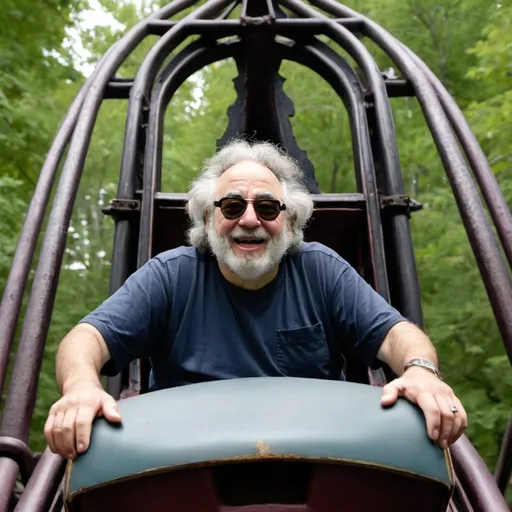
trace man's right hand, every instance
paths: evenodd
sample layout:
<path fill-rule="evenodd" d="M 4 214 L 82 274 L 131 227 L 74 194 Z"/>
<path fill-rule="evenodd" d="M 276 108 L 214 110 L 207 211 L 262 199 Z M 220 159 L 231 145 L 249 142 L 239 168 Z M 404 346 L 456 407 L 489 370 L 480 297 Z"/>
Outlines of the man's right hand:
<path fill-rule="evenodd" d="M 92 427 L 92 423 L 96 416 L 103 416 L 109 421 L 119 423 L 121 419 L 114 398 L 100 387 L 89 384 L 69 389 L 66 394 L 51 407 L 44 429 L 44 433 L 51 451 L 66 458 L 73 459 L 79 454 L 85 452 L 89 446 Z"/>

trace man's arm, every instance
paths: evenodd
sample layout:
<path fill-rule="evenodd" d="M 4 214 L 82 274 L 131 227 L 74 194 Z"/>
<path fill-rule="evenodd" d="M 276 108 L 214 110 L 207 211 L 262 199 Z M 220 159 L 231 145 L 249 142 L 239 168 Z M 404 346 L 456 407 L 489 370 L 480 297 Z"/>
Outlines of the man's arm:
<path fill-rule="evenodd" d="M 118 412 L 114 398 L 104 391 L 100 382 L 99 373 L 102 367 L 110 358 L 109 350 L 100 332 L 90 324 L 79 324 L 64 338 L 59 346 L 56 362 L 56 368 L 57 380 L 63 396 L 51 407 L 44 431 L 49 446 L 52 451 L 68 458 L 73 458 L 79 453 L 86 451 L 89 445 L 92 423 L 96 416 L 102 415 L 110 421 L 121 422 L 121 417 Z"/>
<path fill-rule="evenodd" d="M 378 359 L 388 364 L 399 377 L 385 386 L 382 393 L 382 403 L 385 407 L 395 403 L 398 396 L 402 396 L 421 407 L 425 415 L 429 437 L 444 449 L 450 444 L 454 443 L 462 434 L 467 425 L 467 418 L 466 413 L 460 401 L 449 386 L 427 369 L 416 366 L 410 366 L 404 373 L 404 368 L 407 362 L 416 358 L 426 359 L 433 363 L 437 366 L 437 356 L 435 348 L 424 332 L 413 324 L 408 322 L 398 322 L 387 334 L 377 354 Z M 458 411 L 453 413 L 453 407 Z"/>
<path fill-rule="evenodd" d="M 409 361 L 415 358 L 423 358 L 428 360 L 438 366 L 437 353 L 435 348 L 426 334 L 414 324 L 407 322 L 399 322 L 389 331 L 380 348 L 377 355 L 378 359 L 384 362 L 399 376 L 403 373 L 405 364 Z"/>
<path fill-rule="evenodd" d="M 109 350 L 100 332 L 94 326 L 87 324 L 79 324 L 69 332 L 67 336 L 60 342 L 56 360 L 56 376 L 58 384 L 62 394 L 66 394 L 69 389 L 75 387 L 77 383 L 87 382 L 101 387 L 99 373 L 102 367 L 110 358 Z"/>

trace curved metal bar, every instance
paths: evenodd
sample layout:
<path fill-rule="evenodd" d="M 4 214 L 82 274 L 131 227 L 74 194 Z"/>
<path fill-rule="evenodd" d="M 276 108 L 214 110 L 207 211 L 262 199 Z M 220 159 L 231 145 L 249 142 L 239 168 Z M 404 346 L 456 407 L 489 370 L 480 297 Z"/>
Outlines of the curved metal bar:
<path fill-rule="evenodd" d="M 95 70 L 82 87 L 67 112 L 52 144 L 43 165 L 26 217 L 18 242 L 0 307 L 0 324 L 5 327 L 0 333 L 0 395 L 4 387 L 11 348 L 31 265 L 40 231 L 59 164 L 72 135 L 85 98 L 98 71 L 115 47 L 114 44 L 100 60 Z"/>
<path fill-rule="evenodd" d="M 509 419 L 503 440 L 498 460 L 495 471 L 495 477 L 498 487 L 504 495 L 509 484 L 512 471 L 512 414 Z"/>
<path fill-rule="evenodd" d="M 0 396 L 3 392 L 11 348 L 32 261 L 36 245 L 55 178 L 58 166 L 73 132 L 87 89 L 86 83 L 77 95 L 64 119 L 51 147 L 40 174 L 17 245 L 9 275 L 5 287 L 0 308 L 0 324 L 2 328 L 0 332 Z"/>
<path fill-rule="evenodd" d="M 364 33 L 385 51 L 389 55 L 413 86 L 424 113 L 448 176 L 472 248 L 476 258 L 509 359 L 512 364 L 512 281 L 499 251 L 496 239 L 488 223 L 488 219 L 471 176 L 448 121 L 436 94 L 427 78 L 403 49 L 402 45 L 377 24 L 364 17 Z M 354 16 L 354 11 L 341 6 L 333 0 L 312 0 L 312 3 L 337 15 Z"/>
<path fill-rule="evenodd" d="M 147 20 L 134 26 L 119 42 L 105 60 L 97 74 L 85 99 L 76 125 L 62 173 L 45 235 L 40 259 L 36 271 L 17 353 L 14 364 L 12 382 L 4 410 L 0 432 L 4 435 L 27 441 L 30 421 L 35 403 L 37 384 L 43 353 L 44 342 L 47 332 L 57 286 L 57 278 L 61 265 L 70 218 L 93 127 L 107 82 L 125 59 L 148 33 Z M 12 465 L 10 459 L 0 458 L 0 500 L 9 500 L 17 474 L 17 465 Z M 177 0 L 158 11 L 150 18 L 169 16 L 193 4 L 192 0 Z"/>
<path fill-rule="evenodd" d="M 402 44 L 402 48 L 405 50 L 427 77 L 433 87 L 467 157 L 477 182 L 480 187 L 499 237 L 509 264 L 512 268 L 512 213 L 509 208 L 494 174 L 478 141 L 469 126 L 460 108 L 441 82 L 419 57 Z"/>
<path fill-rule="evenodd" d="M 329 29 L 331 37 L 354 58 L 365 74 L 369 82 L 374 100 L 377 132 L 377 153 L 383 156 L 381 169 L 383 174 L 378 174 L 379 190 L 382 195 L 403 195 L 403 185 L 392 117 L 386 89 L 383 79 L 373 60 L 362 43 L 353 37 L 349 40 L 344 33 L 340 38 L 340 31 L 333 28 L 334 20 L 294 0 L 293 5 L 287 5 L 291 10 L 302 15 L 320 17 Z M 396 212 L 383 220 L 383 226 L 387 235 L 385 239 L 387 277 L 390 287 L 392 303 L 397 305 L 403 315 L 418 325 L 423 327 L 423 319 L 420 292 L 413 246 L 408 217 L 406 213 Z M 354 10 L 350 19 L 363 20 Z"/>
<path fill-rule="evenodd" d="M 474 510 L 480 512 L 510 512 L 509 508 L 498 488 L 494 480 L 487 467 L 478 454 L 478 453 L 464 434 L 450 449 L 453 456 L 453 461 L 456 474 Z"/>
<path fill-rule="evenodd" d="M 119 185 L 118 190 L 118 197 L 124 199 L 134 199 L 138 165 L 140 156 L 139 151 L 143 111 L 148 105 L 151 86 L 163 61 L 182 40 L 190 34 L 191 28 L 186 22 L 202 17 L 208 17 L 220 11 L 225 7 L 230 4 L 230 0 L 208 0 L 208 2 L 173 26 L 151 49 L 141 65 L 131 90 L 127 116 Z M 123 243 L 134 243 L 134 227 L 127 219 L 116 223 L 115 232 L 114 247 L 121 250 L 114 250 L 110 288 L 111 293 L 118 289 L 126 279 L 130 273 L 129 251 L 122 250 Z M 150 233 L 143 231 L 146 227 L 143 221 L 147 215 L 152 220 L 154 205 L 154 193 L 149 200 L 146 194 L 151 191 L 145 187 L 141 208 L 141 219 L 139 230 L 139 237 L 147 237 Z M 108 380 L 108 389 L 116 398 L 121 394 L 122 377 L 119 375 Z M 140 370 L 138 361 L 133 361 L 128 370 L 131 376 L 129 380 L 136 386 L 140 383 Z M 136 267 L 140 266 L 147 261 L 141 254 L 141 247 L 144 243 L 139 239 Z"/>
<path fill-rule="evenodd" d="M 337 54 L 331 50 L 330 61 L 326 53 L 330 49 L 324 44 L 321 48 L 312 46 L 308 47 L 307 54 L 297 59 L 298 48 L 286 50 L 286 46 L 281 44 L 285 58 L 303 63 L 307 61 L 309 65 L 333 86 L 346 106 L 352 127 L 356 171 L 358 183 L 362 183 L 363 189 L 369 199 L 368 213 L 371 217 L 367 223 L 371 242 L 370 247 L 373 263 L 375 254 L 383 250 L 382 240 L 375 236 L 374 229 L 380 230 L 380 207 L 377 194 L 370 146 L 368 128 L 363 103 L 364 95 L 356 75 L 344 60 Z M 172 95 L 184 79 L 183 74 L 193 72 L 203 66 L 236 53 L 235 45 L 230 45 L 230 52 L 222 49 L 227 45 L 219 45 L 209 49 L 200 46 L 200 41 L 187 48 L 187 54 L 182 57 L 191 62 L 179 62 L 180 66 L 190 66 L 190 70 L 180 69 L 173 65 L 162 73 L 153 91 L 150 109 L 150 117 L 146 147 L 145 182 L 149 181 L 149 177 L 158 175 L 161 164 L 162 128 L 165 109 Z M 384 282 L 385 276 L 377 277 L 379 268 L 373 265 L 374 279 L 378 282 Z M 149 244 L 145 249 L 150 258 L 152 244 Z M 181 81 L 176 75 L 182 73 Z M 339 61 L 335 65 L 332 59 Z M 158 189 L 158 183 L 154 186 Z"/>
<path fill-rule="evenodd" d="M 384 271 L 385 257 L 380 212 L 380 204 L 371 149 L 370 136 L 364 104 L 364 93 L 357 76 L 348 63 L 338 54 L 326 45 L 318 41 L 303 47 L 298 46 L 284 53 L 285 58 L 306 65 L 321 76 L 335 91 L 343 102 L 347 110 L 351 127 L 354 164 L 359 191 L 365 195 L 369 249 L 374 281 L 377 289 L 382 289 L 382 282 L 387 288 L 387 277 Z"/>
<path fill-rule="evenodd" d="M 280 3 L 299 15 L 314 17 L 322 17 L 325 24 L 325 33 L 335 41 L 352 56 L 364 73 L 370 85 L 374 99 L 379 152 L 382 156 L 383 188 L 380 192 L 387 195 L 403 194 L 403 186 L 400 169 L 400 165 L 394 131 L 393 121 L 384 81 L 373 59 L 366 48 L 356 37 L 324 15 L 303 4 L 298 0 L 281 0 Z M 421 302 L 416 270 L 415 260 L 408 220 L 406 214 L 397 214 L 389 217 L 389 245 L 393 254 L 397 259 L 398 264 L 393 266 L 387 263 L 392 270 L 392 275 L 396 276 L 393 280 L 395 301 L 402 305 L 402 312 L 407 318 L 422 326 Z"/>
<path fill-rule="evenodd" d="M 29 423 L 26 413 L 31 410 L 35 397 L 35 380 L 32 376 L 38 373 L 40 357 L 35 357 L 32 348 L 35 339 L 42 344 L 48 325 L 56 288 L 56 278 L 61 262 L 67 228 L 83 165 L 92 129 L 101 101 L 101 94 L 107 81 L 136 45 L 142 40 L 146 33 L 146 22 L 141 22 L 120 40 L 103 64 L 92 82 L 90 93 L 85 99 L 71 144 L 48 225 L 40 260 L 35 277 L 13 373 L 13 382 L 21 376 L 20 386 L 14 385 L 6 404 L 2 422 L 2 434 L 26 439 L 28 435 Z M 157 13 L 162 17 L 179 9 L 174 4 L 172 10 L 168 6 Z M 191 1 L 178 2 L 181 8 L 187 7 Z"/>
<path fill-rule="evenodd" d="M 18 464 L 24 481 L 27 481 L 34 469 L 35 461 L 34 455 L 26 443 L 16 438 L 4 436 L 0 436 L 0 456 L 10 458 Z"/>
<path fill-rule="evenodd" d="M 384 249 L 381 235 L 380 212 L 380 207 L 375 178 L 370 146 L 368 129 L 363 103 L 364 96 L 360 85 L 355 74 L 348 65 L 339 55 L 332 51 L 331 58 L 337 57 L 337 64 L 344 69 L 344 73 L 340 73 L 336 66 L 328 62 L 326 55 L 311 46 L 310 53 L 316 53 L 316 59 L 323 61 L 324 67 L 330 67 L 330 71 L 337 82 L 336 90 L 347 106 L 351 121 L 355 128 L 354 149 L 356 172 L 365 194 L 367 203 L 368 227 L 371 257 L 375 283 L 382 290 L 382 283 L 387 284 L 385 280 L 386 276 L 379 271 L 383 269 L 384 255 Z M 147 137 L 144 183 L 150 190 L 146 193 L 153 198 L 158 184 L 158 178 L 161 162 L 161 145 L 163 118 L 165 107 L 179 84 L 175 74 L 181 72 L 179 66 L 182 62 L 170 66 L 157 81 L 151 97 L 150 116 L 149 127 Z M 151 219 L 146 219 L 148 235 L 145 239 L 141 239 L 139 247 L 145 254 L 147 259 L 151 258 L 152 246 L 152 223 Z M 194 53 L 194 48 L 189 47 L 191 59 L 198 58 Z M 206 57 L 205 64 L 212 62 L 212 58 Z M 347 96 L 352 100 L 347 103 Z M 351 78 L 345 77 L 348 73 Z"/>
<path fill-rule="evenodd" d="M 457 137 L 467 156 L 470 165 L 481 190 L 494 223 L 508 261 L 512 267 L 512 213 L 509 209 L 498 183 L 489 165 L 486 157 L 458 105 L 441 82 L 435 75 L 417 55 L 386 31 L 364 16 L 359 15 L 366 24 L 371 23 L 373 28 L 378 28 L 380 40 L 375 39 L 376 44 L 386 51 L 382 38 L 391 38 L 402 47 L 402 48 L 427 77 L 435 91 Z M 322 8 L 333 15 L 351 17 L 358 15 L 356 11 L 336 3 L 311 0 L 312 4 Z"/>
<path fill-rule="evenodd" d="M 229 54 L 223 45 L 215 45 L 205 46 L 206 41 L 198 40 L 185 47 L 164 69 L 155 83 L 151 97 L 151 104 L 149 110 L 149 118 L 145 149 L 144 176 L 143 180 L 145 193 L 154 199 L 155 193 L 160 186 L 161 170 L 161 150 L 163 134 L 163 125 L 165 109 L 171 97 L 179 87 L 191 74 L 212 62 L 226 58 Z M 145 390 L 145 385 L 141 380 L 141 371 L 139 361 L 135 361 L 130 364 L 129 370 L 130 375 L 127 396 L 133 396 Z M 141 237 L 140 245 L 149 244 L 138 249 L 146 251 L 148 260 L 152 254 L 152 245 L 153 223 L 150 219 L 148 228 L 150 231 L 146 237 Z"/>
<path fill-rule="evenodd" d="M 128 138 L 129 134 L 136 139 L 142 117 L 143 107 L 149 103 L 151 93 L 150 88 L 163 61 L 170 53 L 187 35 L 187 21 L 195 18 L 211 16 L 220 11 L 230 4 L 230 0 L 209 0 L 192 14 L 185 18 L 162 37 L 160 41 L 152 48 L 143 62 L 137 74 L 132 90 L 129 106 L 126 133 Z M 137 259 L 137 267 L 142 266 L 148 259 L 147 249 L 151 244 L 151 228 L 154 212 L 154 176 L 149 177 L 151 182 L 147 183 L 148 175 L 145 179 L 141 209 L 141 216 L 138 254 Z M 136 162 L 133 158 L 137 153 L 133 152 L 131 159 L 123 160 L 123 172 L 130 177 L 135 178 Z"/>
<path fill-rule="evenodd" d="M 125 134 L 118 195 L 119 198 L 133 198 L 134 193 L 138 162 L 137 144 L 133 144 L 138 140 L 143 108 L 149 104 L 150 88 L 163 61 L 172 51 L 179 42 L 179 38 L 184 38 L 190 33 L 187 31 L 194 28 L 187 26 L 187 21 L 209 16 L 213 13 L 219 12 L 230 3 L 229 0 L 216 1 L 208 0 L 208 2 L 173 26 L 149 51 L 138 72 L 131 91 L 125 130 Z"/>
<path fill-rule="evenodd" d="M 47 448 L 41 457 L 33 472 L 32 476 L 28 482 L 15 509 L 16 512 L 47 512 L 50 508 L 63 478 L 66 465 L 66 461 L 61 457 L 54 454 Z"/>
<path fill-rule="evenodd" d="M 0 511 L 4 512 L 10 510 L 14 490 L 19 472 L 19 467 L 16 461 L 10 458 L 4 458 L 1 459 L 2 465 L 0 473 L 1 480 L 0 481 Z"/>
<path fill-rule="evenodd" d="M 155 173 L 156 179 L 155 190 L 161 190 L 161 172 L 164 118 L 166 109 L 174 94 L 187 78 L 204 67 L 225 59 L 232 57 L 236 46 L 240 43 L 218 43 L 207 40 L 201 39 L 192 43 L 183 50 L 176 57 L 161 73 L 152 92 L 147 136 L 146 159 L 144 169 L 145 174 Z M 148 251 L 152 250 L 149 246 Z"/>

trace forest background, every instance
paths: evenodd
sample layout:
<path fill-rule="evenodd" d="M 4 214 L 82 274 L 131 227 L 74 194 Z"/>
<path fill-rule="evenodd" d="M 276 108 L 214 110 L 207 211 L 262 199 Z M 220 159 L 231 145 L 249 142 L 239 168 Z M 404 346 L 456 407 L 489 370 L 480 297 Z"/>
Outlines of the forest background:
<path fill-rule="evenodd" d="M 411 221 L 420 281 L 426 329 L 438 349 L 443 373 L 463 402 L 469 414 L 468 435 L 492 471 L 495 465 L 500 444 L 512 406 L 512 373 L 470 247 L 435 147 L 415 99 L 394 99 L 392 103 L 406 192 L 425 206 Z M 137 0 L 40 0 L 35 8 L 33 0 L 4 0 L 0 17 L 0 292 L 4 287 L 23 220 L 43 162 L 65 111 L 98 58 L 131 26 L 165 2 Z M 371 17 L 417 53 L 439 77 L 458 102 L 484 150 L 510 207 L 512 194 L 512 1 L 476 0 L 346 0 L 347 5 Z M 42 430 L 49 406 L 59 397 L 54 376 L 54 360 L 58 342 L 77 321 L 107 297 L 114 223 L 100 211 L 116 194 L 127 102 L 106 100 L 101 109 L 76 202 L 40 379 L 37 405 L 32 424 L 30 443 L 34 450 L 44 449 Z M 165 191 L 184 192 L 206 157 L 212 153 L 227 124 L 226 110 L 236 97 L 231 80 L 237 75 L 233 62 L 223 62 L 200 71 L 180 89 L 167 110 L 163 170 Z M 347 116 L 338 98 L 318 76 L 296 64 L 285 63 L 282 68 L 287 93 L 294 101 L 296 113 L 291 121 L 298 141 L 314 163 L 322 192 L 355 192 L 355 184 Z M 119 77 L 133 77 L 153 39 L 148 41 L 119 71 Z M 393 65 L 374 46 L 368 46 L 384 70 L 393 75 Z M 91 18 L 91 8 L 103 15 Z"/>

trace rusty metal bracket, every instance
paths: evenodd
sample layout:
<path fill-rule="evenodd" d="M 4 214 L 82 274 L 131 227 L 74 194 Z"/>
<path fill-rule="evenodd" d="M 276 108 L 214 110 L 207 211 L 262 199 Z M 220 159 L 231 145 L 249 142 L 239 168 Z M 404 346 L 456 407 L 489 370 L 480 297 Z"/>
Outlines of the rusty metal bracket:
<path fill-rule="evenodd" d="M 132 216 L 134 214 L 140 214 L 140 200 L 136 199 L 114 199 L 109 201 L 109 206 L 101 210 L 106 215 L 107 215 L 119 218 L 120 217 L 124 218 Z"/>
<path fill-rule="evenodd" d="M 422 204 L 406 195 L 391 195 L 387 196 L 380 196 L 380 205 L 382 210 L 390 210 L 394 211 L 405 212 L 410 217 L 411 212 L 418 211 L 424 208 Z"/>

